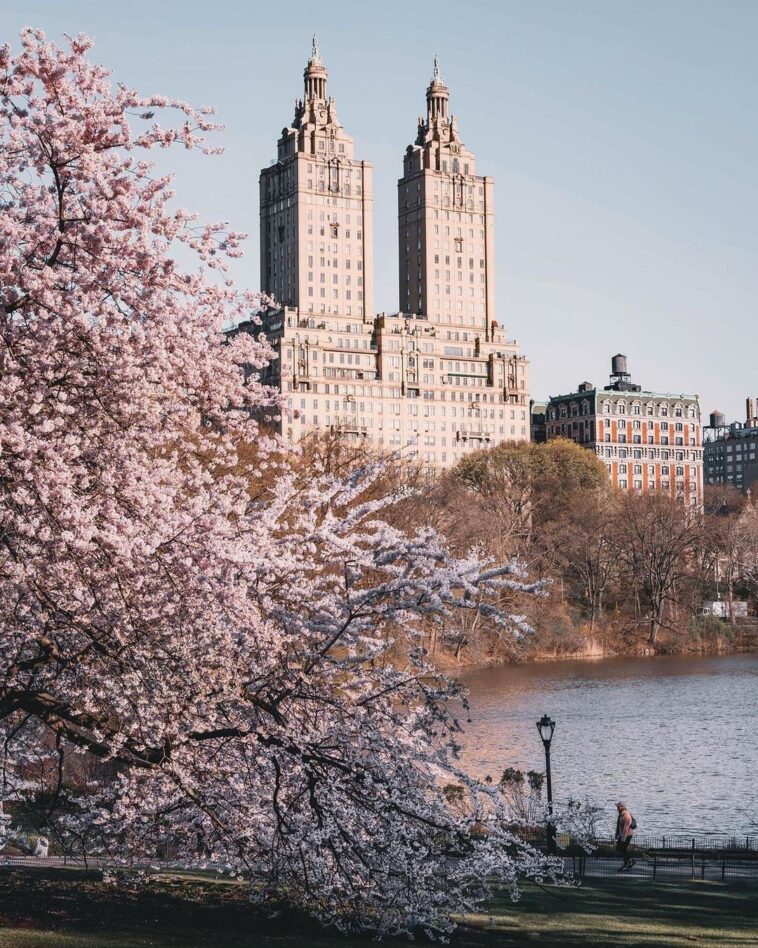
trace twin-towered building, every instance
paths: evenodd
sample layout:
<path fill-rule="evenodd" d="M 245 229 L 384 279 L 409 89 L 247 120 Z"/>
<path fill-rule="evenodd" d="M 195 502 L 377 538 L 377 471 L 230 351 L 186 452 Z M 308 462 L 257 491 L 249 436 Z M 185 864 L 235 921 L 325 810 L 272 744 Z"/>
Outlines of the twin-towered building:
<path fill-rule="evenodd" d="M 385 450 L 402 450 L 429 466 L 451 466 L 469 451 L 507 440 L 529 440 L 529 363 L 495 319 L 493 180 L 477 174 L 475 157 L 461 142 L 456 120 L 448 111 L 449 93 L 436 62 L 426 96 L 426 116 L 419 118 L 416 139 L 404 152 L 402 177 L 398 183 L 399 257 L 399 312 L 375 314 L 373 297 L 372 165 L 356 156 L 354 143 L 338 119 L 334 99 L 327 94 L 327 73 L 315 41 L 304 75 L 304 96 L 296 101 L 293 123 L 281 132 L 275 162 L 260 175 L 261 288 L 279 304 L 264 315 L 262 329 L 278 353 L 263 379 L 281 388 L 286 402 L 279 430 L 294 439 L 313 429 L 337 431 Z"/>

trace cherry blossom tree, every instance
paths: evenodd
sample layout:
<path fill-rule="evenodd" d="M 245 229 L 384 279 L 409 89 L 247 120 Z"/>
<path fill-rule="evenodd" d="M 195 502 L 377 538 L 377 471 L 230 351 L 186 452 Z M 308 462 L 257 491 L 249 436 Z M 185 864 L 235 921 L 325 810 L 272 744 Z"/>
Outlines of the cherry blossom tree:
<path fill-rule="evenodd" d="M 494 882 L 516 890 L 519 878 L 556 869 L 506 831 L 497 794 L 458 771 L 454 751 L 456 689 L 427 666 L 420 646 L 397 668 L 388 658 L 395 635 L 421 643 L 420 624 L 443 620 L 453 609 L 474 609 L 486 592 L 525 588 L 513 569 L 452 556 L 433 530 L 404 531 L 382 517 L 393 496 L 369 496 L 376 464 L 340 477 L 322 469 L 303 478 L 264 437 L 253 418 L 277 410 L 277 394 L 262 386 L 257 372 L 273 355 L 263 338 L 224 339 L 221 326 L 253 316 L 263 300 L 230 285 L 224 261 L 239 254 L 241 235 L 174 207 L 171 181 L 140 156 L 153 147 L 210 150 L 211 111 L 113 86 L 107 72 L 87 59 L 91 41 L 80 35 L 62 49 L 27 29 L 18 55 L 0 49 L 0 713 L 3 741 L 1 801 L 12 802 L 36 792 L 32 775 L 47 767 L 46 813 L 90 851 L 139 862 L 166 855 L 186 865 L 218 865 L 249 878 L 256 897 L 285 899 L 337 925 L 395 931 L 449 932 L 451 916 L 487 897 Z M 475 805 L 451 809 L 441 788 L 456 781 Z M 241 444 L 254 446 L 252 469 L 239 468 Z M 193 254 L 197 264 L 185 269 L 175 261 L 178 246 Z M 102 761 L 76 782 L 80 761 Z"/>

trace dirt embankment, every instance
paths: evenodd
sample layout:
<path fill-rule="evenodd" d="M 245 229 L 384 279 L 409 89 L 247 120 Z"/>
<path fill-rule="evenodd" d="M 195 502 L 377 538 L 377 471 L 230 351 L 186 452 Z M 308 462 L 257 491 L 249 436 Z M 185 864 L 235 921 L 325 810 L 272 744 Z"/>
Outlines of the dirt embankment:
<path fill-rule="evenodd" d="M 737 628 L 726 628 L 723 634 L 699 635 L 687 630 L 669 630 L 653 645 L 639 634 L 628 631 L 622 634 L 609 634 L 606 629 L 594 634 L 578 632 L 566 641 L 557 641 L 552 635 L 544 643 L 539 635 L 512 653 L 494 653 L 474 648 L 464 649 L 458 654 L 438 648 L 431 657 L 435 665 L 444 671 L 473 666 L 586 659 L 601 659 L 625 656 L 634 657 L 650 657 L 658 655 L 715 655 L 758 651 L 758 634 L 753 630 Z"/>

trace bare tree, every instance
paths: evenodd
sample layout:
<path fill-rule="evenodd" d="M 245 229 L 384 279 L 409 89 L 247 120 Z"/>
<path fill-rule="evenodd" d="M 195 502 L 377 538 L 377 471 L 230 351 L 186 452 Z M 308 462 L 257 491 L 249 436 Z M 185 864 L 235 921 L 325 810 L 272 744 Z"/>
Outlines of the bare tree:
<path fill-rule="evenodd" d="M 551 556 L 555 571 L 559 570 L 569 588 L 570 595 L 579 603 L 590 620 L 590 630 L 594 631 L 598 619 L 602 617 L 605 597 L 617 564 L 613 538 L 615 528 L 613 500 L 606 494 L 587 490 L 551 526 L 545 537 L 545 545 L 552 548 Z"/>
<path fill-rule="evenodd" d="M 626 570 L 628 582 L 643 595 L 648 607 L 649 643 L 656 644 L 659 631 L 664 622 L 666 607 L 677 603 L 676 590 L 678 581 L 685 578 L 694 553 L 703 535 L 702 517 L 699 512 L 683 505 L 678 501 L 660 494 L 627 495 L 619 498 L 614 533 L 616 550 L 621 566 Z"/>

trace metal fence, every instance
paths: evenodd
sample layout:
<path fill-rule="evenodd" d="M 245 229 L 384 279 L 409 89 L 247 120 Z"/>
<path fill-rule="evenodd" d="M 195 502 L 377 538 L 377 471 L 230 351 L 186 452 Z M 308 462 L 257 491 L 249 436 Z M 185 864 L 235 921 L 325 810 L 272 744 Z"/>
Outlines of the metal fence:
<path fill-rule="evenodd" d="M 612 838 L 598 839 L 589 853 L 570 841 L 558 841 L 558 851 L 563 857 L 565 866 L 578 878 L 610 876 L 617 874 L 634 878 L 656 880 L 683 879 L 721 881 L 738 879 L 758 881 L 758 838 L 749 836 L 689 836 L 679 835 L 655 836 L 635 834 L 628 853 L 633 863 L 630 868 L 622 870 L 622 859 Z"/>

